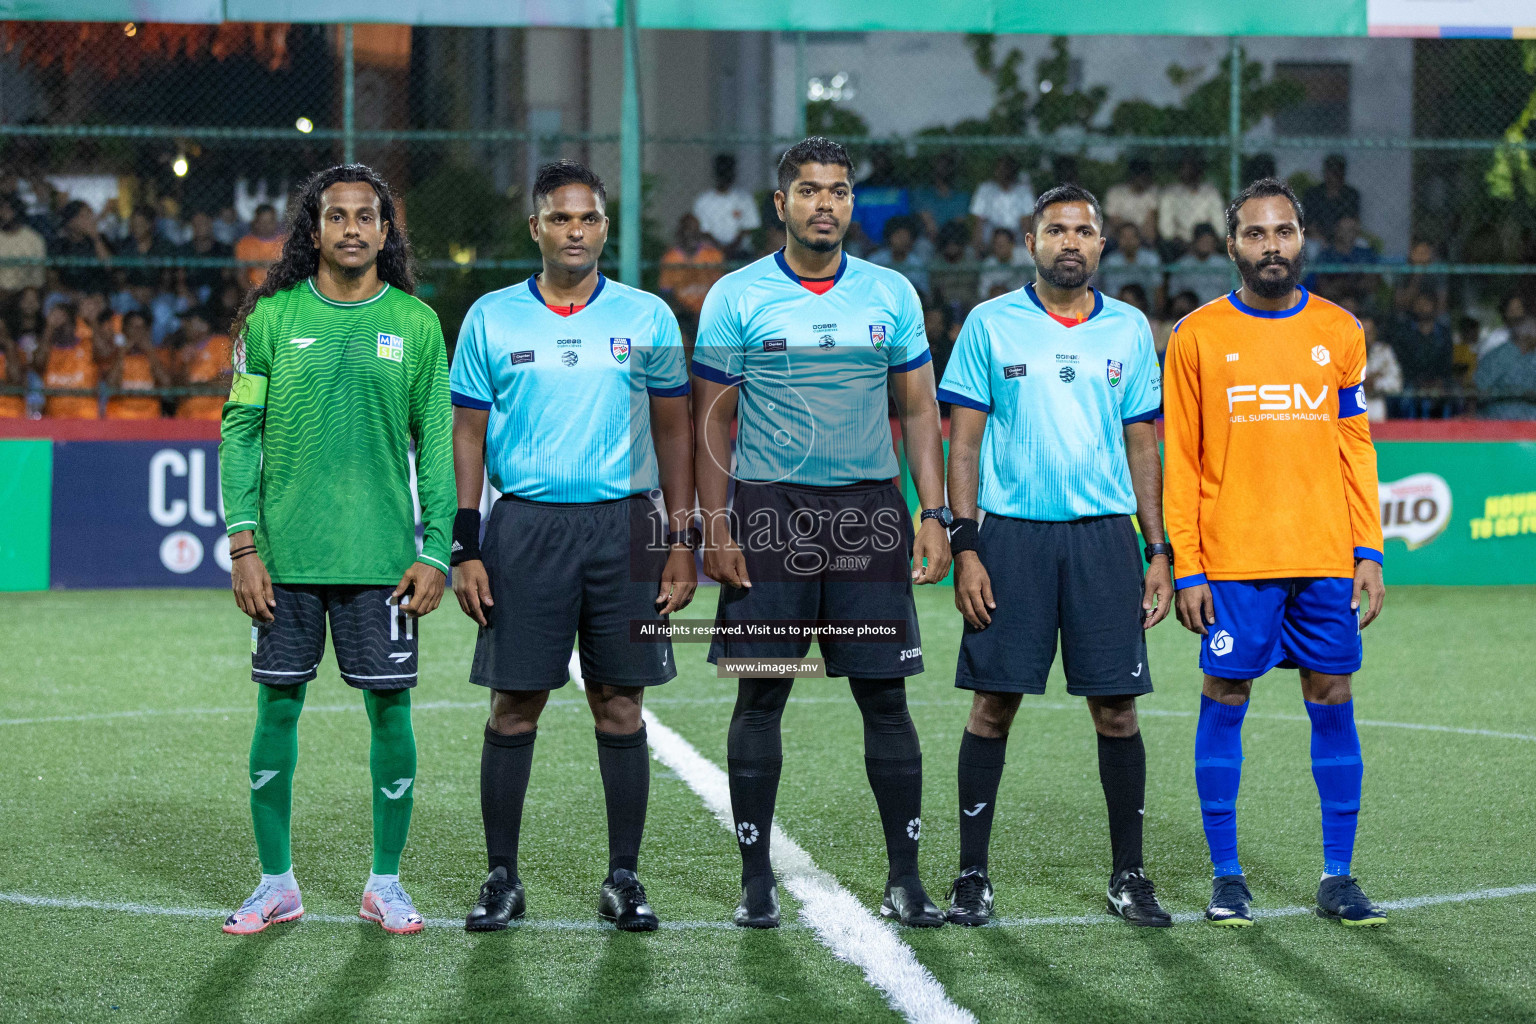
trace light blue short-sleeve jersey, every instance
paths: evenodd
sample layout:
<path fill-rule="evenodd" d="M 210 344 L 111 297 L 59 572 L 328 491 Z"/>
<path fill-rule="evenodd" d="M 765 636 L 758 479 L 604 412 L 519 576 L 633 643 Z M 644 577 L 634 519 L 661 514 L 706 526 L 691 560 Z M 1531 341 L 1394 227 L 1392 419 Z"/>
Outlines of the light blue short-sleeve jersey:
<path fill-rule="evenodd" d="M 987 512 L 1016 518 L 1057 521 L 1136 512 L 1136 503 L 1126 456 L 1123 431 L 1126 424 L 1156 419 L 1161 405 L 1161 375 L 1149 323 L 1136 308 L 1095 291 L 1095 309 L 1088 319 L 1070 328 L 1051 318 L 1030 285 L 976 306 L 966 319 L 938 390 L 940 400 L 990 413 L 980 451 L 980 507 Z"/>
<path fill-rule="evenodd" d="M 584 308 L 566 317 L 547 308 L 534 279 L 484 295 L 471 308 L 462 325 L 449 379 L 453 405 L 490 411 L 486 443 L 486 464 L 491 483 L 500 491 L 533 501 L 580 502 L 612 500 L 659 487 L 659 475 L 650 425 L 649 396 L 686 396 L 690 388 L 679 328 L 675 317 L 660 297 L 599 277 L 598 286 Z"/>
<path fill-rule="evenodd" d="M 692 371 L 702 378 L 739 388 L 736 476 L 740 479 L 831 486 L 895 477 L 899 473 L 888 416 L 888 375 L 909 372 L 931 361 L 920 302 L 911 284 L 897 272 L 844 254 L 832 287 L 820 296 L 804 287 L 779 252 L 724 277 L 711 288 L 703 306 Z"/>

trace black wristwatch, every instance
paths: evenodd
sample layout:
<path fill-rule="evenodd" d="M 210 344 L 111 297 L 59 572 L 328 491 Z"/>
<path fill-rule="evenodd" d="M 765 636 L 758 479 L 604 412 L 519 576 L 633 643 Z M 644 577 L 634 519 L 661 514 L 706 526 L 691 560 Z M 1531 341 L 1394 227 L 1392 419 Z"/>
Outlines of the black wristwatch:
<path fill-rule="evenodd" d="M 696 525 L 691 525 L 684 531 L 667 531 L 667 542 L 668 546 L 683 545 L 692 550 L 696 550 L 702 545 L 702 532 Z"/>
<path fill-rule="evenodd" d="M 1172 545 L 1166 542 L 1158 542 L 1147 544 L 1144 550 L 1144 555 L 1146 560 L 1149 564 L 1156 555 L 1167 555 L 1171 567 L 1173 563 L 1174 558 Z"/>
<path fill-rule="evenodd" d="M 941 506 L 942 507 L 922 509 L 920 522 L 936 518 L 946 530 L 951 526 L 954 517 L 949 507 Z"/>

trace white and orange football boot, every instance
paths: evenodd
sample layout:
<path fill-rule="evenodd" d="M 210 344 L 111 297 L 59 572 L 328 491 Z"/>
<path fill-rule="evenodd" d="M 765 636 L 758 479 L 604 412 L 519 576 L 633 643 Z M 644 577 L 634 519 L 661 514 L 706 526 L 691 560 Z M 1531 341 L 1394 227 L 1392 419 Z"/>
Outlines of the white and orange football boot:
<path fill-rule="evenodd" d="M 266 929 L 269 925 L 297 920 L 304 912 L 299 888 L 290 881 L 291 873 L 284 879 L 263 879 L 252 894 L 235 912 L 228 916 L 221 929 L 226 933 L 240 935 L 256 934 Z"/>
<path fill-rule="evenodd" d="M 398 935 L 413 934 L 421 931 L 424 926 L 423 918 L 417 911 L 411 899 L 395 879 L 374 888 L 365 889 L 359 916 L 364 919 L 378 923 L 387 932 Z"/>

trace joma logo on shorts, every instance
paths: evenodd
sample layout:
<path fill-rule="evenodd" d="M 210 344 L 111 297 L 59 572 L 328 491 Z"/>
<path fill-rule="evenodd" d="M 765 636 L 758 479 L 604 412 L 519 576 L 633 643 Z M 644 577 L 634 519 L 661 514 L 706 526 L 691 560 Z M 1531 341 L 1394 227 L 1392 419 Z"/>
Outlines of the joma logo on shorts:
<path fill-rule="evenodd" d="M 909 649 L 902 649 L 899 660 L 904 661 L 914 659 L 921 657 L 922 653 L 921 646 Z"/>
<path fill-rule="evenodd" d="M 834 571 L 862 571 L 867 569 L 872 559 L 872 555 L 840 555 L 831 559 L 828 568 Z"/>

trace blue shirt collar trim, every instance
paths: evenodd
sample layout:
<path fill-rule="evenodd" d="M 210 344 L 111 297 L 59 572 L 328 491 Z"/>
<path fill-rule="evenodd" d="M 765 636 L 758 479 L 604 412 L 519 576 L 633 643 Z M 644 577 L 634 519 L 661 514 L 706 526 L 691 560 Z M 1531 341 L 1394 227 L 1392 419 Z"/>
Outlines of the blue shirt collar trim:
<path fill-rule="evenodd" d="M 596 301 L 603 290 L 606 280 L 603 274 L 599 271 L 597 275 L 597 284 L 592 294 L 584 305 L 583 309 L 591 305 Z M 542 305 L 548 307 L 537 284 L 537 274 L 529 278 L 527 283 L 532 296 Z"/>
<path fill-rule="evenodd" d="M 1033 282 L 1025 283 L 1024 290 L 1028 297 L 1041 312 L 1049 314 L 1036 292 Z M 1103 310 L 1103 295 L 1096 287 L 1091 289 L 1094 299 L 1094 307 L 1084 322 L 1092 319 Z"/>
<path fill-rule="evenodd" d="M 784 275 L 798 286 L 801 284 L 802 280 L 790 267 L 785 257 L 783 247 L 774 254 L 774 260 Z M 846 251 L 841 253 L 838 269 L 833 278 L 833 287 L 840 281 L 848 266 L 848 257 Z"/>
<path fill-rule="evenodd" d="M 1288 309 L 1274 311 L 1257 309 L 1248 305 L 1241 301 L 1238 290 L 1233 290 L 1227 297 L 1231 304 L 1239 311 L 1250 316 L 1267 319 L 1283 319 L 1299 314 L 1306 306 L 1311 295 L 1304 287 L 1299 289 L 1301 293 L 1301 300 L 1294 306 Z"/>

